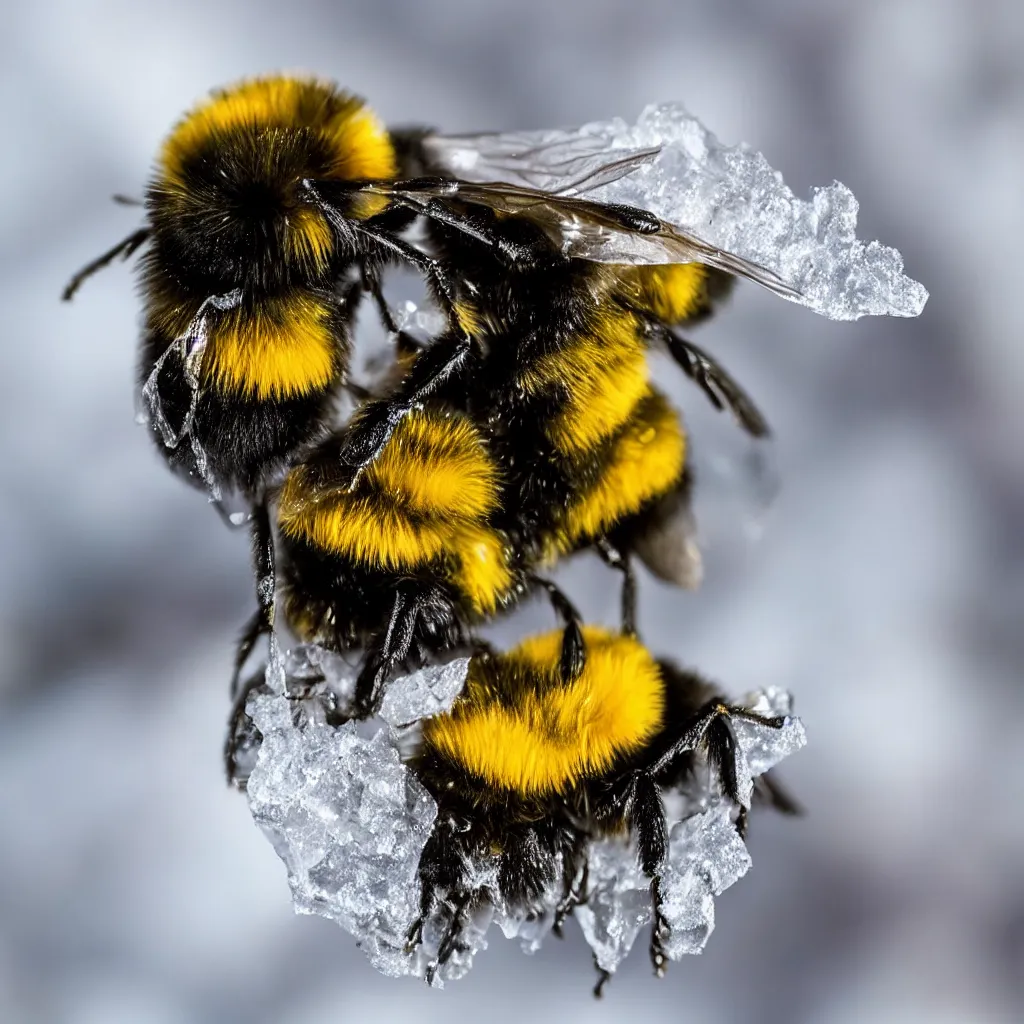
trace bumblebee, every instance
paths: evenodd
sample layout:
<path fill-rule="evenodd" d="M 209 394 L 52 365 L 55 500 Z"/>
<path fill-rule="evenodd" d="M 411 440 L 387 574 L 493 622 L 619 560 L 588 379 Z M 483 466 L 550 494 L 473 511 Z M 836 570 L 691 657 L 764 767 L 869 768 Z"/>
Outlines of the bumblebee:
<path fill-rule="evenodd" d="M 686 433 L 680 418 L 650 383 L 648 352 L 661 341 L 720 408 L 729 407 L 747 432 L 758 438 L 769 433 L 766 421 L 749 396 L 711 356 L 671 330 L 669 323 L 693 322 L 707 315 L 728 287 L 729 278 L 701 263 L 646 267 L 612 267 L 563 255 L 529 216 L 502 217 L 479 209 L 470 212 L 486 237 L 498 231 L 521 257 L 511 266 L 494 255 L 494 246 L 435 222 L 430 233 L 441 260 L 459 268 L 455 313 L 477 347 L 453 377 L 438 372 L 446 346 L 458 347 L 458 338 L 440 339 L 387 398 L 362 407 L 340 457 L 355 466 L 371 465 L 372 454 L 359 450 L 359 437 L 385 436 L 412 394 L 437 392 L 463 402 L 486 433 L 507 481 L 498 521 L 528 565 L 541 570 L 563 556 L 591 547 L 623 574 L 623 629 L 635 629 L 635 585 L 630 558 L 635 552 L 660 579 L 690 587 L 700 580 L 700 558 L 695 544 Z"/>
<path fill-rule="evenodd" d="M 587 658 L 581 676 L 568 683 L 557 670 L 561 640 L 558 632 L 531 638 L 506 654 L 478 654 L 471 660 L 466 685 L 449 712 L 424 722 L 420 747 L 410 766 L 438 803 L 438 817 L 420 859 L 421 914 L 409 933 L 410 948 L 421 942 L 425 922 L 440 917 L 445 927 L 427 982 L 459 946 L 462 931 L 475 906 L 490 898 L 518 911 L 540 910 L 541 896 L 555 885 L 563 890 L 555 927 L 586 897 L 584 871 L 588 840 L 627 832 L 635 841 L 641 868 L 650 879 L 654 915 L 649 955 L 657 975 L 664 973 L 667 925 L 661 912 L 661 873 L 667 854 L 667 828 L 662 794 L 682 785 L 693 773 L 702 755 L 709 761 L 725 795 L 739 806 L 732 720 L 739 717 L 780 729 L 786 719 L 764 717 L 726 703 L 714 686 L 696 674 L 655 658 L 634 638 L 584 626 Z M 776 783 L 764 783 L 758 795 L 788 814 L 799 810 Z M 482 874 L 473 866 L 497 858 L 494 891 L 478 888 Z M 745 816 L 739 816 L 736 827 L 745 829 Z"/>
<path fill-rule="evenodd" d="M 564 623 L 562 666 L 568 679 L 578 674 L 583 653 L 578 611 L 554 584 L 529 571 L 507 536 L 494 522 L 503 494 L 502 474 L 480 430 L 466 414 L 436 399 L 403 420 L 380 455 L 352 489 L 338 481 L 344 471 L 338 454 L 345 438 L 342 429 L 290 469 L 277 497 L 278 570 L 284 619 L 299 638 L 340 652 L 360 648 L 365 654 L 355 694 L 359 717 L 371 714 L 386 676 L 399 667 L 471 643 L 470 627 L 511 607 L 528 593 L 543 590 Z M 257 637 L 273 625 L 259 609 L 246 631 L 236 659 L 235 683 Z"/>
<path fill-rule="evenodd" d="M 747 430 L 759 437 L 768 430 L 763 418 L 740 387 L 710 355 L 671 329 L 707 315 L 734 276 L 746 277 L 787 298 L 798 294 L 771 272 L 739 256 L 717 248 L 640 208 L 590 201 L 581 195 L 634 171 L 657 155 L 658 149 L 610 152 L 597 162 L 592 153 L 564 163 L 561 176 L 550 173 L 552 155 L 541 158 L 535 145 L 515 169 L 492 157 L 502 149 L 504 135 L 445 137 L 416 128 L 391 132 L 402 174 L 426 175 L 399 181 L 363 184 L 356 190 L 425 215 L 436 270 L 428 278 L 438 304 L 448 318 L 448 331 L 431 345 L 432 359 L 421 361 L 386 400 L 365 411 L 349 435 L 342 454 L 351 484 L 379 453 L 400 420 L 453 378 L 480 394 L 471 384 L 492 341 L 473 329 L 481 316 L 505 320 L 506 328 L 494 331 L 514 350 L 523 332 L 549 330 L 553 348 L 561 335 L 587 326 L 580 307 L 599 308 L 610 298 L 642 320 L 647 344 L 662 344 L 719 409 L 729 407 Z M 496 181 L 462 181 L 452 171 L 468 161 L 478 173 L 493 167 Z M 500 180 L 504 169 L 514 170 L 508 177 L 529 178 L 533 159 L 538 160 L 535 176 L 545 181 L 550 190 Z M 320 191 L 325 210 L 330 210 L 334 196 L 351 194 L 352 187 L 340 182 Z M 586 172 L 572 178 L 570 169 L 583 167 Z M 599 349 L 593 354 L 599 366 L 604 355 Z"/>
<path fill-rule="evenodd" d="M 357 288 L 337 293 L 344 274 L 357 264 L 372 290 L 383 254 L 375 240 L 389 228 L 384 200 L 369 199 L 349 212 L 354 228 L 342 235 L 306 195 L 304 181 L 387 179 L 396 175 L 395 155 L 387 132 L 361 99 L 314 79 L 272 77 L 249 80 L 216 92 L 183 117 L 163 143 L 145 198 L 146 225 L 82 270 L 67 287 L 63 298 L 70 299 L 83 280 L 119 255 L 127 257 L 146 244 L 140 272 L 146 320 L 139 358 L 139 383 L 155 440 L 172 466 L 217 497 L 222 488 L 238 489 L 252 499 L 293 454 L 322 434 L 346 371 Z"/>

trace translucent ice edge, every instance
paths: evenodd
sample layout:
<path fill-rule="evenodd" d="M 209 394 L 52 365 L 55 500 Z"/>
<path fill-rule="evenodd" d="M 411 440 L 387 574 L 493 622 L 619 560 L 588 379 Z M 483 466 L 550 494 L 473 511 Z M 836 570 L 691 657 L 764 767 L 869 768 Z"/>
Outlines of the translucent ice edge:
<path fill-rule="evenodd" d="M 620 119 L 590 123 L 577 129 L 512 133 L 486 139 L 487 153 L 474 153 L 464 145 L 439 146 L 439 155 L 454 172 L 475 180 L 500 179 L 558 191 L 572 184 L 558 175 L 567 166 L 576 175 L 596 169 L 598 156 L 607 164 L 609 150 L 637 151 L 660 147 L 660 153 L 651 161 L 619 179 L 586 192 L 586 198 L 641 207 L 717 247 L 770 270 L 799 293 L 795 301 L 833 320 L 854 320 L 867 315 L 918 316 L 929 296 L 924 286 L 904 275 L 901 253 L 876 241 L 866 243 L 856 238 L 858 203 L 852 192 L 839 182 L 812 189 L 810 200 L 798 199 L 761 153 L 745 145 L 726 146 L 679 103 L 647 105 L 634 126 Z"/>
<path fill-rule="evenodd" d="M 405 938 L 419 911 L 418 863 L 438 811 L 433 799 L 402 761 L 417 720 L 447 710 L 464 683 L 469 662 L 463 659 L 393 681 L 378 721 L 328 725 L 322 701 L 274 693 L 253 695 L 247 709 L 263 739 L 246 788 L 252 814 L 285 864 L 296 911 L 329 917 L 354 936 L 375 967 L 388 976 L 423 976 L 437 949 L 443 924 L 435 919 L 425 923 L 423 944 L 411 953 L 405 950 Z M 751 859 L 733 824 L 737 808 L 710 786 L 710 772 L 691 791 L 669 794 L 670 846 L 663 877 L 664 912 L 671 931 L 665 951 L 672 959 L 701 951 L 714 926 L 714 898 L 746 873 Z M 589 900 L 574 913 L 601 969 L 613 972 L 651 919 L 650 882 L 638 867 L 634 848 L 627 841 L 608 839 L 589 844 Z M 535 952 L 551 929 L 559 893 L 552 889 L 539 910 L 527 918 L 501 906 L 481 906 L 465 932 L 466 945 L 437 973 L 436 986 L 468 972 L 477 951 L 486 948 L 489 925 L 497 923 L 507 938 L 518 938 L 525 952 Z M 748 804 L 754 778 L 805 744 L 804 730 L 798 719 L 789 718 L 781 730 L 734 721 L 738 744 L 737 771 L 743 798 Z M 288 681 L 302 685 L 321 675 L 332 694 L 350 695 L 353 677 L 346 663 L 314 648 L 301 648 L 287 656 Z M 784 691 L 769 689 L 746 703 L 766 715 L 789 715 L 790 699 Z M 475 864 L 480 886 L 494 887 L 496 863 Z"/>

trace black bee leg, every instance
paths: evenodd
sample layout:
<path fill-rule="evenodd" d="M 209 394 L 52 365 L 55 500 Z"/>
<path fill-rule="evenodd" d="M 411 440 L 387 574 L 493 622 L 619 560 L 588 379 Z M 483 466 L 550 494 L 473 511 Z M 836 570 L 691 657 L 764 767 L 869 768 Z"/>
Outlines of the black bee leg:
<path fill-rule="evenodd" d="M 704 392 L 715 408 L 720 410 L 728 408 L 742 428 L 755 437 L 764 437 L 770 434 L 768 423 L 750 396 L 718 361 L 704 350 L 662 324 L 652 323 L 650 327 L 652 335 L 664 342 L 670 354 L 686 375 L 692 379 Z"/>
<path fill-rule="evenodd" d="M 134 252 L 149 238 L 150 228 L 141 228 L 83 267 L 73 276 L 63 291 L 61 296 L 63 301 L 70 301 L 82 283 L 98 271 L 108 265 L 119 256 L 124 260 L 129 259 Z"/>
<path fill-rule="evenodd" d="M 660 873 L 668 854 L 669 844 L 665 813 L 660 791 L 651 771 L 638 771 L 633 774 L 631 799 L 627 798 L 627 808 L 631 832 L 636 836 L 638 856 L 642 870 L 652 881 L 651 886 L 654 914 L 650 952 L 652 964 L 658 977 L 663 974 L 667 960 L 662 945 L 669 928 L 661 912 L 662 903 Z"/>
<path fill-rule="evenodd" d="M 237 692 L 238 680 L 244 664 L 260 636 L 273 634 L 275 618 L 276 580 L 274 542 L 266 502 L 261 502 L 253 507 L 250 520 L 252 561 L 258 607 L 244 629 L 237 648 L 230 693 L 234 696 Z"/>
<path fill-rule="evenodd" d="M 257 609 L 246 623 L 241 634 L 236 648 L 235 659 L 230 686 L 230 695 L 234 700 L 239 696 L 240 688 L 239 683 L 242 671 L 258 639 L 266 633 L 263 609 Z"/>
<path fill-rule="evenodd" d="M 384 634 L 370 651 L 357 678 L 354 698 L 357 718 L 368 718 L 377 707 L 383 685 L 391 671 L 408 656 L 412 646 L 421 606 L 420 601 L 400 590 L 396 592 L 389 624 Z"/>
<path fill-rule="evenodd" d="M 438 388 L 463 369 L 472 352 L 472 345 L 466 338 L 450 335 L 433 344 L 421 353 L 398 386 L 387 399 L 376 401 L 364 407 L 350 425 L 341 451 L 340 460 L 349 473 L 348 487 L 352 488 L 361 473 L 380 453 L 403 418 L 424 401 Z"/>
<path fill-rule="evenodd" d="M 253 507 L 251 519 L 251 533 L 252 555 L 258 605 L 262 632 L 272 636 L 275 622 L 276 582 L 275 553 L 273 534 L 266 500 L 262 500 Z"/>
<path fill-rule="evenodd" d="M 274 544 L 267 507 L 265 501 L 253 507 L 251 515 L 251 543 L 253 566 L 258 607 L 244 628 L 237 647 L 229 694 L 234 698 L 238 695 L 241 672 L 257 641 L 261 636 L 271 634 L 274 628 L 276 584 Z"/>
<path fill-rule="evenodd" d="M 426 275 L 432 286 L 435 297 L 446 317 L 452 331 L 461 334 L 463 340 L 467 342 L 471 340 L 463 330 L 456 308 L 457 301 L 456 288 L 443 264 L 426 253 L 405 241 L 386 232 L 375 230 L 364 223 L 359 226 L 358 230 L 383 250 L 416 267 Z"/>
<path fill-rule="evenodd" d="M 414 922 L 406 934 L 405 951 L 409 953 L 413 952 L 423 942 L 423 931 L 425 920 L 424 916 L 420 915 Z"/>
<path fill-rule="evenodd" d="M 547 594 L 553 609 L 565 625 L 560 662 L 560 671 L 563 679 L 570 681 L 578 678 L 582 672 L 585 664 L 585 647 L 581 627 L 582 620 L 578 611 L 561 589 L 552 581 L 530 573 L 527 578 L 529 583 L 544 590 Z"/>
<path fill-rule="evenodd" d="M 318 206 L 345 244 L 365 252 L 367 247 L 358 245 L 357 236 L 370 244 L 369 249 L 382 256 L 387 255 L 415 266 L 427 276 L 432 284 L 438 301 L 453 327 L 458 327 L 459 320 L 455 312 L 455 291 L 446 271 L 436 259 L 384 228 L 376 227 L 368 220 L 356 222 L 346 217 L 331 198 L 333 183 L 337 188 L 337 183 L 304 179 L 303 184 L 304 195 Z M 424 212 L 415 204 L 404 204 L 399 197 L 391 197 L 394 202 L 411 207 L 418 214 Z M 348 199 L 349 189 L 342 187 L 343 198 Z"/>
<path fill-rule="evenodd" d="M 535 255 L 532 249 L 505 237 L 482 219 L 469 213 L 456 212 L 439 199 L 431 199 L 422 209 L 423 216 L 455 228 L 492 247 L 500 258 L 508 265 L 514 265 L 528 261 Z"/>
<path fill-rule="evenodd" d="M 363 291 L 369 293 L 374 300 L 381 323 L 388 335 L 395 340 L 397 350 L 401 353 L 412 353 L 418 351 L 421 346 L 405 332 L 400 329 L 383 294 L 380 278 L 380 268 L 364 260 L 360 267 L 360 286 Z"/>
<path fill-rule="evenodd" d="M 706 746 L 708 762 L 719 781 L 722 791 L 727 798 L 740 805 L 736 767 L 736 741 L 730 725 L 730 719 L 735 718 L 750 721 L 765 727 L 782 728 L 786 722 L 786 717 L 765 717 L 747 709 L 728 705 L 717 699 L 711 699 L 697 712 L 693 721 L 677 742 L 648 769 L 653 776 L 658 776 L 680 756 L 697 749 L 702 743 Z M 745 815 L 741 815 L 738 828 L 745 828 Z"/>
<path fill-rule="evenodd" d="M 439 893 L 457 891 L 465 887 L 463 848 L 459 840 L 465 833 L 457 832 L 455 823 L 450 817 L 444 816 L 437 819 L 421 854 L 418 871 L 420 886 L 420 914 L 409 930 L 406 939 L 406 951 L 411 952 L 422 942 L 424 925 L 433 916 L 439 902 Z"/>
<path fill-rule="evenodd" d="M 593 989 L 593 996 L 597 999 L 602 999 L 605 987 L 610 980 L 612 976 L 611 972 L 601 967 L 598 962 L 596 952 L 593 956 L 594 967 L 598 975 L 598 979 Z"/>
<path fill-rule="evenodd" d="M 621 601 L 622 634 L 636 637 L 637 597 L 636 580 L 629 555 L 616 547 L 605 537 L 598 539 L 595 546 L 599 555 L 607 565 L 623 574 L 623 583 Z"/>
<path fill-rule="evenodd" d="M 668 836 L 663 805 L 659 789 L 652 775 L 647 772 L 636 772 L 632 804 L 629 811 L 631 828 L 637 839 L 637 849 L 641 867 L 645 874 L 653 878 L 657 876 L 668 853 Z"/>
<path fill-rule="evenodd" d="M 649 953 L 652 966 L 657 977 L 663 977 L 666 971 L 668 960 L 664 947 L 664 942 L 668 937 L 670 929 L 662 910 L 663 902 L 660 876 L 655 875 L 651 883 L 652 905 L 652 913 L 653 917 Z"/>
<path fill-rule="evenodd" d="M 473 896 L 472 892 L 467 890 L 460 894 L 455 903 L 450 920 L 440 941 L 436 958 L 426 968 L 425 976 L 427 983 L 431 985 L 438 969 L 446 964 L 459 947 L 462 932 L 467 914 L 467 909 Z"/>
<path fill-rule="evenodd" d="M 251 687 L 240 688 L 239 683 L 242 671 L 256 643 L 261 636 L 268 635 L 272 638 L 271 658 L 277 654 L 273 641 L 276 587 L 275 554 L 267 503 L 263 501 L 253 507 L 251 515 L 251 533 L 252 555 L 258 607 L 247 623 L 237 645 L 230 687 L 232 702 L 229 720 L 228 743 L 224 752 L 229 781 L 233 779 L 234 755 L 233 738 L 236 734 Z"/>
<path fill-rule="evenodd" d="M 237 762 L 239 750 L 251 740 L 251 723 L 245 713 L 246 704 L 250 695 L 256 690 L 265 689 L 265 672 L 261 670 L 256 673 L 241 686 L 233 701 L 228 723 L 223 752 L 224 765 L 228 784 L 244 788 L 237 778 Z M 249 722 L 250 730 L 244 725 Z"/>
<path fill-rule="evenodd" d="M 585 855 L 585 840 L 581 831 L 569 847 L 563 850 L 563 892 L 562 897 L 555 909 L 552 930 L 557 937 L 561 938 L 565 921 L 572 914 L 576 907 L 586 902 L 589 877 L 589 865 Z"/>

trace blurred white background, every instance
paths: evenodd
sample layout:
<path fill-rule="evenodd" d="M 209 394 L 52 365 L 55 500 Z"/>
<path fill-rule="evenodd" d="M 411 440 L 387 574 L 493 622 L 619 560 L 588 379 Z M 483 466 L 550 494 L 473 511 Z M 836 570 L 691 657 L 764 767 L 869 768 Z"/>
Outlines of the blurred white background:
<path fill-rule="evenodd" d="M 1024 469 L 1020 453 L 1024 350 L 1019 327 L 1024 148 L 1024 15 L 1017 0 L 720 0 L 475 3 L 183 0 L 155 3 L 6 0 L 0 81 L 5 140 L 0 199 L 0 310 L 4 317 L 0 604 L 0 1021 L 117 1024 L 220 1022 L 619 1020 L 802 1022 L 990 1022 L 1024 1017 L 1024 834 L 1021 730 L 1024 725 Z M 772 456 L 782 485 L 755 544 L 709 520 L 717 483 L 704 490 L 707 585 L 691 596 L 643 581 L 641 618 L 650 646 L 705 669 L 733 693 L 772 683 L 794 690 L 811 742 L 781 773 L 810 811 L 804 820 L 754 819 L 752 873 L 718 902 L 718 928 L 705 952 L 656 983 L 639 948 L 597 1004 L 590 999 L 591 963 L 577 930 L 531 960 L 497 935 L 468 978 L 442 992 L 378 976 L 333 924 L 292 915 L 282 866 L 221 777 L 219 755 L 233 637 L 251 603 L 245 536 L 229 534 L 199 495 L 171 478 L 132 417 L 137 304 L 130 273 L 121 266 L 94 279 L 71 307 L 57 301 L 68 274 L 136 226 L 137 212 L 108 202 L 111 192 L 141 193 L 153 152 L 175 118 L 211 86 L 275 68 L 314 70 L 364 94 L 390 123 L 428 122 L 449 131 L 534 128 L 637 113 L 647 101 L 681 99 L 727 142 L 744 139 L 763 151 L 797 192 L 841 178 L 862 201 L 861 235 L 897 246 L 933 295 L 921 319 L 834 324 L 747 286 L 701 335 L 760 401 L 776 430 Z M 581 562 L 562 577 L 593 619 L 614 617 L 618 582 L 596 563 Z M 658 374 L 686 406 L 705 455 L 735 441 L 731 428 L 667 367 Z M 516 627 L 549 622 L 537 606 Z"/>

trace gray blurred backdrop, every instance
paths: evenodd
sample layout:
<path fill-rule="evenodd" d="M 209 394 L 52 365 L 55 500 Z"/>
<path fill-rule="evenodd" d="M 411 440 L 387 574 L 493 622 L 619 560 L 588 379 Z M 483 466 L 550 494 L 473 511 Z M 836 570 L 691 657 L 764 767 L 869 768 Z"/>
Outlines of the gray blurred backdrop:
<path fill-rule="evenodd" d="M 618 1020 L 891 1022 L 1021 1020 L 1024 919 L 1021 727 L 1024 723 L 1021 416 L 1024 358 L 1019 326 L 1024 146 L 1024 18 L 1017 0 L 823 0 L 416 2 L 178 0 L 166 3 L 5 0 L 0 91 L 4 129 L 0 248 L 2 427 L 0 763 L 0 1022 L 218 1022 Z M 251 606 L 246 537 L 228 533 L 200 496 L 169 476 L 132 415 L 137 306 L 131 274 L 120 266 L 94 279 L 71 307 L 57 301 L 68 273 L 136 226 L 137 211 L 111 205 L 111 192 L 140 193 L 156 146 L 175 118 L 212 85 L 280 68 L 315 70 L 365 94 L 389 122 L 428 122 L 450 131 L 547 127 L 637 112 L 649 100 L 681 99 L 723 138 L 759 147 L 799 194 L 839 177 L 862 201 L 861 235 L 897 246 L 933 295 L 921 319 L 834 324 L 747 286 L 700 336 L 759 398 L 777 432 L 771 455 L 782 488 L 768 510 L 743 493 L 750 482 L 735 434 L 670 367 L 657 374 L 689 412 L 705 474 L 706 587 L 690 596 L 642 580 L 642 623 L 652 647 L 703 668 L 735 693 L 774 683 L 794 690 L 811 742 L 782 772 L 810 811 L 804 820 L 754 819 L 752 873 L 718 902 L 718 927 L 706 951 L 656 982 L 640 947 L 596 1004 L 588 954 L 576 928 L 531 959 L 497 935 L 468 978 L 442 992 L 376 975 L 343 932 L 324 920 L 293 917 L 281 864 L 222 779 L 219 755 L 233 636 Z M 583 561 L 561 577 L 593 619 L 614 619 L 618 585 L 602 566 Z M 515 629 L 550 623 L 540 606 L 526 610 Z"/>

